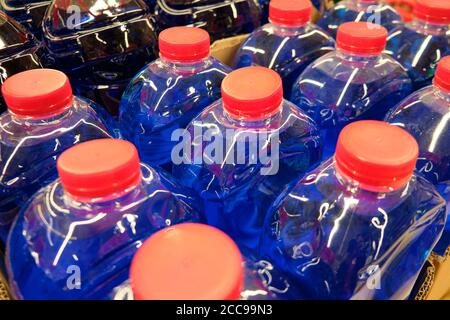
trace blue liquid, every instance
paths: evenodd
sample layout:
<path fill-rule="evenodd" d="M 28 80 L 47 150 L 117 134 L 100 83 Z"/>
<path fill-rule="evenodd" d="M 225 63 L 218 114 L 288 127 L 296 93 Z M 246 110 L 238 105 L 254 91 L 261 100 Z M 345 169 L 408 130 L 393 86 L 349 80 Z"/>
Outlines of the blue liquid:
<path fill-rule="evenodd" d="M 256 28 L 260 26 L 260 10 L 256 0 L 232 0 L 228 1 L 212 0 L 190 0 L 186 1 L 174 0 L 158 0 L 154 10 L 155 17 L 159 31 L 175 26 L 191 26 L 200 27 L 208 31 L 212 41 L 219 39 L 252 32 Z"/>
<path fill-rule="evenodd" d="M 408 186 L 401 190 L 383 194 L 365 191 L 354 187 L 352 192 L 348 183 L 337 177 L 333 161 L 331 159 L 310 173 L 276 203 L 266 224 L 260 249 L 262 253 L 267 255 L 280 269 L 296 280 L 292 283 L 300 288 L 308 299 L 406 299 L 413 287 L 416 279 L 430 252 L 438 240 L 445 224 L 445 202 L 429 182 L 421 176 L 413 176 Z"/>
<path fill-rule="evenodd" d="M 334 40 L 319 28 L 312 24 L 308 24 L 304 27 L 292 28 L 283 28 L 272 24 L 268 24 L 252 32 L 250 36 L 241 46 L 236 55 L 234 65 L 238 68 L 255 65 L 271 68 L 281 75 L 283 82 L 284 97 L 289 99 L 293 84 L 306 67 L 318 58 L 327 53 L 334 50 L 335 45 Z"/>
<path fill-rule="evenodd" d="M 78 143 L 89 140 L 110 137 L 104 124 L 86 101 L 75 98 L 72 108 L 61 115 L 51 119 L 28 121 L 15 119 L 8 113 L 4 113 L 0 118 L 0 220 L 0 240 L 6 243 L 6 238 L 12 222 L 19 210 L 31 197 L 35 192 L 56 178 L 56 159 L 65 150 Z"/>
<path fill-rule="evenodd" d="M 450 95 L 433 86 L 429 86 L 412 94 L 389 112 L 385 120 L 406 130 L 415 137 L 419 145 L 420 154 L 416 167 L 419 172 L 435 185 L 447 202 L 447 207 L 450 208 L 450 147 L 448 143 L 450 136 L 450 129 L 447 124 L 450 113 Z M 447 221 L 446 229 L 441 240 L 434 250 L 442 255 L 450 244 L 450 221 Z"/>
<path fill-rule="evenodd" d="M 408 71 L 408 73 L 413 82 L 414 91 L 422 88 L 431 84 L 436 68 L 438 61 L 443 57 L 450 54 L 450 38 L 448 26 L 427 25 L 421 22 L 413 21 L 413 22 L 397 29 L 393 31 L 389 37 L 385 52 L 389 54 L 403 65 Z"/>
<path fill-rule="evenodd" d="M 43 22 L 44 30 L 44 59 L 45 65 L 64 71 L 69 77 L 75 92 L 96 102 L 107 109 L 111 114 L 116 115 L 122 94 L 129 82 L 140 69 L 156 58 L 157 38 L 149 8 L 140 0 L 114 0 L 106 2 L 102 0 L 85 0 L 71 4 L 79 5 L 81 11 L 79 21 L 73 19 L 73 12 L 67 10 L 67 3 L 62 0 L 55 0 L 50 6 Z"/>
<path fill-rule="evenodd" d="M 203 202 L 207 223 L 225 231 L 243 248 L 254 250 L 258 245 L 262 226 L 268 207 L 280 192 L 318 162 L 321 156 L 321 144 L 315 124 L 292 104 L 285 102 L 280 113 L 271 119 L 255 123 L 247 123 L 233 120 L 225 114 L 220 100 L 203 111 L 187 128 L 193 144 L 188 143 L 192 156 L 184 155 L 187 162 L 174 166 L 174 175 L 183 186 L 193 189 Z M 258 143 L 251 143 L 245 138 L 245 134 L 250 134 Z M 217 146 L 217 152 L 211 152 L 213 159 L 208 151 L 213 146 Z M 275 139 L 269 140 L 268 136 L 257 136 L 257 133 L 268 134 Z M 206 141 L 207 137 L 212 138 L 213 145 Z M 280 142 L 278 151 L 275 146 L 276 141 Z M 233 134 L 227 136 L 227 129 Z M 258 150 L 259 154 L 255 154 L 252 150 Z M 213 133 L 207 129 L 213 127 Z M 266 159 L 260 154 L 267 155 Z"/>
<path fill-rule="evenodd" d="M 329 34 L 336 38 L 338 28 L 342 23 L 357 21 L 364 21 L 382 25 L 384 27 L 389 31 L 391 31 L 398 26 L 402 25 L 402 18 L 393 7 L 385 4 L 367 3 L 363 3 L 356 0 L 346 0 L 339 3 L 324 13 L 321 19 L 317 22 L 318 26 L 325 30 Z"/>
<path fill-rule="evenodd" d="M 192 119 L 198 115 L 208 105 L 220 98 L 220 86 L 223 79 L 231 69 L 212 57 L 194 64 L 175 64 L 159 59 L 153 62 L 136 75 L 124 94 L 120 108 L 119 123 L 120 131 L 124 138 L 134 143 L 138 149 L 142 160 L 154 166 L 161 166 L 169 172 L 172 171 L 171 151 L 178 141 L 171 141 L 171 137 L 174 130 L 186 127 Z"/>
<path fill-rule="evenodd" d="M 37 43 L 30 33 L 26 32 L 17 22 L 7 17 L 4 13 L 0 11 L 0 67 L 2 71 L 0 73 L 0 80 L 2 84 L 5 81 L 7 77 L 26 70 L 41 68 L 41 64 L 39 60 L 39 49 Z M 6 106 L 0 91 L 0 113 L 6 110 Z"/>
<path fill-rule="evenodd" d="M 197 221 L 196 211 L 189 205 L 195 201 L 184 192 L 185 196 L 176 197 L 171 193 L 180 194 L 177 187 L 146 165 L 141 165 L 143 180 L 139 186 L 119 198 L 94 204 L 76 202 L 66 197 L 58 179 L 37 193 L 20 214 L 11 232 L 7 249 L 7 266 L 13 294 L 18 299 L 105 299 L 110 291 L 121 283 L 120 274 L 127 274 L 132 257 L 142 242 L 153 233 L 167 226 L 188 221 Z"/>
<path fill-rule="evenodd" d="M 376 120 L 383 120 L 388 110 L 411 93 L 411 82 L 407 74 L 401 66 L 390 57 L 383 55 L 379 57 L 367 58 L 346 55 L 340 52 L 332 52 L 318 59 L 305 70 L 294 85 L 291 96 L 291 101 L 296 104 L 315 120 L 320 129 L 320 133 L 324 143 L 324 149 L 323 160 L 333 155 L 339 134 L 343 127 L 352 122 L 365 119 Z"/>
<path fill-rule="evenodd" d="M 46 11 L 51 2 L 47 0 L 0 0 L 0 8 L 9 16 L 13 18 L 21 24 L 28 30 L 34 34 L 38 38 L 40 38 L 42 34 L 41 24 Z"/>

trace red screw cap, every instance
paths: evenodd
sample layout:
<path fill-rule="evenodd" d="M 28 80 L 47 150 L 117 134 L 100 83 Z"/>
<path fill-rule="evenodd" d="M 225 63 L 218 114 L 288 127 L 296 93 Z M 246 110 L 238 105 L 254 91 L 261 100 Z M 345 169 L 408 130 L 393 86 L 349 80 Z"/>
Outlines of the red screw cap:
<path fill-rule="evenodd" d="M 438 87 L 446 92 L 450 92 L 450 56 L 445 56 L 447 57 L 442 58 L 438 64 L 434 79 L 434 85 Z"/>
<path fill-rule="evenodd" d="M 234 300 L 239 298 L 243 283 L 243 277 L 242 258 L 239 250 L 235 243 L 222 231 L 207 225 L 191 223 L 186 223 L 163 229 L 156 233 L 144 242 L 133 258 L 130 269 L 130 278 L 135 300 Z"/>
<path fill-rule="evenodd" d="M 388 192 L 396 190 L 406 185 L 413 173 L 418 156 L 418 145 L 415 139 L 408 133 L 404 130 L 400 128 L 381 121 L 359 121 L 346 126 L 342 131 L 339 137 L 335 155 L 336 169 L 343 177 L 358 185 L 362 189 L 375 192 Z"/>
<path fill-rule="evenodd" d="M 417 0 L 415 4 L 413 14 L 415 18 L 429 22 L 433 23 L 442 24 L 446 24 L 444 25 L 450 24 L 450 1 L 446 0 Z"/>
<path fill-rule="evenodd" d="M 73 98 L 72 89 L 68 79 L 66 75 L 59 71 L 51 69 L 35 69 L 22 72 L 9 77 L 4 83 L 2 87 L 2 93 L 9 111 L 19 118 L 45 118 L 54 116 L 63 112 L 71 106 L 71 102 Z"/>
<path fill-rule="evenodd" d="M 311 18 L 312 14 L 312 5 L 310 0 L 272 0 L 269 5 L 269 19 L 271 23 L 279 25 L 292 26 L 297 26 L 303 25 L 309 22 Z"/>
<path fill-rule="evenodd" d="M 62 185 L 66 192 L 74 198 L 83 201 L 94 201 L 100 198 L 112 198 L 139 184 L 141 178 L 140 163 L 137 150 L 133 144 L 124 140 L 114 139 L 98 139 L 81 143 L 63 152 L 57 161 L 57 168 Z"/>
<path fill-rule="evenodd" d="M 349 22 L 341 25 L 338 29 L 336 42 L 337 48 L 345 52 L 360 55 L 377 55 L 381 54 L 385 47 L 387 40 L 388 33 L 385 27 L 376 24 L 365 22 Z"/>
<path fill-rule="evenodd" d="M 208 57 L 210 52 L 210 38 L 208 32 L 202 29 L 193 27 L 173 27 L 163 30 L 159 35 L 159 44 L 160 56 L 170 61 L 181 62 L 194 62 Z"/>
<path fill-rule="evenodd" d="M 267 68 L 254 66 L 239 69 L 232 72 L 226 76 L 222 82 L 221 90 L 224 109 L 227 111 L 230 116 L 238 120 L 251 121 L 256 121 L 266 119 L 278 112 L 280 110 L 283 99 L 282 79 L 277 72 Z"/>

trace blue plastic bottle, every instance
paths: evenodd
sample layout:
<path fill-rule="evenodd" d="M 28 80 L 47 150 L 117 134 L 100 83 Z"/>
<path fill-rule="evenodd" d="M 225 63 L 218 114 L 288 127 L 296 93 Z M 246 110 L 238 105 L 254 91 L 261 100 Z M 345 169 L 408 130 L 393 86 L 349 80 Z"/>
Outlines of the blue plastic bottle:
<path fill-rule="evenodd" d="M 129 274 L 123 274 L 125 281 L 109 293 L 108 298 L 116 300 L 263 300 L 290 299 L 299 298 L 300 292 L 269 262 L 264 260 L 256 261 L 243 256 L 232 239 L 218 229 L 204 224 L 184 223 L 158 231 L 142 244 L 133 258 Z"/>
<path fill-rule="evenodd" d="M 154 11 L 154 15 L 157 22 L 156 25 L 160 31 L 170 27 L 179 26 L 189 26 L 200 27 L 207 30 L 213 40 L 229 37 L 236 35 L 250 33 L 256 28 L 260 26 L 260 10 L 256 0 L 230 0 L 226 1 L 216 0 L 157 0 Z"/>
<path fill-rule="evenodd" d="M 257 247 L 265 214 L 268 207 L 279 193 L 320 160 L 322 147 L 317 128 L 311 119 L 294 105 L 282 99 L 282 85 L 280 76 L 273 70 L 261 67 L 247 67 L 231 72 L 222 83 L 222 98 L 204 110 L 187 128 L 187 132 L 179 132 L 179 142 L 173 150 L 174 175 L 184 187 L 193 188 L 203 201 L 207 222 L 227 232 L 242 248 L 253 249 Z"/>
<path fill-rule="evenodd" d="M 305 111 L 315 120 L 321 131 L 321 135 L 324 141 L 324 159 L 330 157 L 334 152 L 339 133 L 345 125 L 351 122 L 364 119 L 377 120 L 382 120 L 390 109 L 411 93 L 411 81 L 402 66 L 392 58 L 382 53 L 386 42 L 387 33 L 385 28 L 365 22 L 350 22 L 342 25 L 339 29 L 337 40 L 337 50 L 320 58 L 306 68 L 294 85 L 291 96 L 291 101 Z"/>
<path fill-rule="evenodd" d="M 39 38 L 41 36 L 42 32 L 41 24 L 46 11 L 51 1 L 45 0 L 0 0 L 0 6 L 1 10 L 5 12 L 9 16 L 15 19 L 27 29 Z"/>
<path fill-rule="evenodd" d="M 391 31 L 398 26 L 402 26 L 403 22 L 401 17 L 395 9 L 389 5 L 379 0 L 345 0 L 338 3 L 333 7 L 325 12 L 322 17 L 317 23 L 321 28 L 334 37 L 336 37 L 339 26 L 344 23 L 349 22 L 368 22 L 384 26 L 389 31 Z"/>
<path fill-rule="evenodd" d="M 389 54 L 402 64 L 407 70 L 413 82 L 414 90 L 420 89 L 431 84 L 438 61 L 443 57 L 450 54 L 450 2 L 441 0 L 417 0 L 413 12 L 413 21 L 405 25 L 394 30 L 388 39 L 385 53 Z"/>
<path fill-rule="evenodd" d="M 147 64 L 155 59 L 156 55 L 157 40 L 152 18 L 146 4 L 141 0 L 75 0 L 71 1 L 63 0 L 54 0 L 49 7 L 43 22 L 43 42 L 45 54 L 43 61 L 46 65 L 63 71 L 68 75 L 76 93 L 92 100 L 104 107 L 116 116 L 121 97 L 128 84 L 135 74 Z"/>
<path fill-rule="evenodd" d="M 289 99 L 293 84 L 306 67 L 319 57 L 329 52 L 334 50 L 335 44 L 333 39 L 322 30 L 310 22 L 312 11 L 312 5 L 310 0 L 272 0 L 270 3 L 270 23 L 263 26 L 254 31 L 242 44 L 236 55 L 234 64 L 237 68 L 246 66 L 257 65 L 273 69 L 281 75 L 283 82 L 283 87 L 285 98 Z"/>
<path fill-rule="evenodd" d="M 174 131 L 180 128 L 184 129 L 191 120 L 210 104 L 220 98 L 220 85 L 223 79 L 231 69 L 209 55 L 210 49 L 210 39 L 208 33 L 202 29 L 189 27 L 175 27 L 164 30 L 159 36 L 160 58 L 151 63 L 136 75 L 125 92 L 120 106 L 119 119 L 119 125 L 122 136 L 136 145 L 143 161 L 153 166 L 160 166 L 171 172 L 172 163 L 171 158 L 171 152 L 176 142 L 171 141 L 171 136 Z"/>
<path fill-rule="evenodd" d="M 38 56 L 39 52 L 38 44 L 37 43 L 31 34 L 24 30 L 24 28 L 14 20 L 10 18 L 0 11 L 0 66 L 1 70 L 0 75 L 0 80 L 2 84 L 5 81 L 7 77 L 26 70 L 41 68 L 41 64 Z M 6 107 L 3 99 L 0 94 L 0 112 L 5 111 Z"/>
<path fill-rule="evenodd" d="M 419 159 L 416 166 L 419 172 L 435 185 L 447 202 L 447 207 L 450 208 L 450 146 L 448 142 L 450 141 L 450 127 L 447 122 L 450 117 L 450 55 L 440 60 L 436 73 L 433 85 L 422 89 L 414 93 L 404 100 L 397 106 L 390 111 L 385 120 L 403 128 L 415 137 L 419 145 Z M 438 253 L 443 254 L 445 250 L 450 244 L 450 221 L 448 221 L 442 238 L 435 249 Z"/>
<path fill-rule="evenodd" d="M 117 275 L 128 270 L 133 255 L 144 239 L 159 229 L 178 223 L 195 219 L 196 215 L 190 205 L 191 199 L 186 196 L 176 197 L 172 192 L 179 194 L 175 186 L 148 166 L 140 163 L 136 148 L 128 141 L 111 139 L 97 139 L 77 145 L 63 153 L 58 159 L 57 163 L 59 178 L 38 192 L 21 212 L 11 231 L 7 248 L 7 266 L 13 294 L 18 299 L 104 299 L 104 291 L 108 291 L 119 285 Z"/>
<path fill-rule="evenodd" d="M 72 95 L 72 90 L 68 79 L 62 72 L 49 69 L 37 69 L 23 72 L 8 78 L 2 87 L 2 92 L 8 106 L 8 111 L 0 115 L 0 240 L 5 241 L 10 226 L 20 207 L 39 189 L 51 181 L 56 177 L 56 159 L 63 151 L 80 142 L 93 139 L 109 137 L 106 127 L 100 118 L 91 106 L 91 102 Z"/>
<path fill-rule="evenodd" d="M 293 283 L 310 299 L 407 299 L 424 263 L 442 233 L 445 222 L 445 202 L 430 182 L 419 174 L 413 172 L 418 154 L 418 145 L 412 136 L 402 129 L 380 121 L 360 121 L 347 126 L 341 133 L 334 156 L 309 173 L 275 204 L 265 227 L 261 250 L 277 266 L 289 276 L 295 278 Z"/>

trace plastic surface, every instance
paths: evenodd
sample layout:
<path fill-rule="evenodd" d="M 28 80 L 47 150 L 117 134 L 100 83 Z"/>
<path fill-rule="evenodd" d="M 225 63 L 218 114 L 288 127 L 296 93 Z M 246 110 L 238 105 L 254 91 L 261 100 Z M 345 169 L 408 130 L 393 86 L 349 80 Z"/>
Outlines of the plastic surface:
<path fill-rule="evenodd" d="M 212 0 L 189 0 L 185 1 L 175 0 L 157 0 L 156 5 L 153 11 L 155 15 L 156 21 L 159 31 L 174 26 L 188 26 L 200 27 L 208 31 L 213 42 L 218 39 L 230 37 L 236 35 L 250 33 L 256 28 L 260 26 L 260 12 L 256 0 L 232 0 L 228 1 Z"/>
<path fill-rule="evenodd" d="M 39 189 L 56 178 L 56 159 L 63 151 L 80 142 L 98 138 L 110 137 L 106 127 L 100 116 L 94 110 L 91 102 L 75 96 L 69 103 L 65 111 L 60 114 L 45 118 L 19 118 L 8 112 L 3 113 L 0 118 L 0 239 L 6 241 L 7 232 L 20 207 Z"/>
<path fill-rule="evenodd" d="M 116 300 L 159 300 L 163 299 L 200 300 L 269 300 L 302 298 L 301 292 L 275 267 L 267 260 L 256 260 L 250 256 L 243 258 L 235 243 L 225 234 L 217 229 L 203 224 L 189 223 L 184 223 L 159 231 L 145 241 L 134 256 L 130 269 L 130 277 L 112 290 L 108 298 Z M 120 277 L 126 277 L 124 272 Z"/>
<path fill-rule="evenodd" d="M 349 54 L 362 55 L 366 55 L 368 56 L 381 54 L 385 47 L 388 34 L 387 30 L 383 26 L 377 27 L 373 23 L 359 22 L 348 22 L 341 25 L 338 30 L 336 41 L 336 46 L 339 50 Z"/>
<path fill-rule="evenodd" d="M 160 166 L 171 172 L 172 165 L 171 152 L 176 143 L 171 138 L 172 134 L 178 129 L 186 127 L 189 122 L 210 104 L 220 98 L 220 85 L 223 79 L 231 69 L 212 57 L 208 57 L 194 62 L 171 62 L 163 58 L 155 60 L 135 76 L 125 92 L 121 102 L 119 116 L 119 124 L 122 136 L 137 146 L 142 160 L 154 166 Z"/>
<path fill-rule="evenodd" d="M 384 26 L 389 32 L 395 28 L 403 24 L 401 16 L 398 13 L 394 8 L 387 4 L 377 0 L 372 1 L 352 0 L 342 0 L 330 9 L 325 12 L 322 17 L 317 23 L 321 28 L 334 37 L 335 37 L 339 26 L 345 22 L 360 21 L 366 21 Z"/>
<path fill-rule="evenodd" d="M 404 299 L 408 298 L 417 277 L 429 254 L 441 235 L 445 222 L 445 202 L 430 182 L 415 172 L 411 178 L 402 188 L 389 192 L 373 192 L 360 188 L 340 175 L 336 168 L 335 160 L 331 158 L 309 173 L 275 203 L 267 220 L 260 250 L 284 272 L 289 276 L 294 278 L 293 284 L 301 290 L 307 299 Z M 370 144 L 373 140 L 367 139 L 366 144 Z"/>
<path fill-rule="evenodd" d="M 258 244 L 266 209 L 282 189 L 298 178 L 307 170 L 318 162 L 321 156 L 321 143 L 315 123 L 294 105 L 286 101 L 282 102 L 277 113 L 265 119 L 247 121 L 243 119 L 238 119 L 227 113 L 223 100 L 219 100 L 207 108 L 188 125 L 186 133 L 173 153 L 181 155 L 174 169 L 174 175 L 183 186 L 194 189 L 203 202 L 208 223 L 225 231 L 243 248 L 255 249 Z M 245 82 L 251 83 L 261 76 L 247 74 Z M 229 74 L 230 80 L 234 73 L 239 74 L 246 69 L 240 69 Z M 267 106 L 262 104 L 264 100 L 260 100 L 260 108 L 265 110 Z M 269 69 L 265 69 L 269 75 L 274 73 Z"/>
<path fill-rule="evenodd" d="M 7 77 L 26 70 L 41 68 L 41 64 L 39 58 L 39 48 L 37 43 L 31 34 L 26 31 L 14 20 L 8 17 L 2 12 L 0 10 L 0 66 L 2 70 L 0 74 L 0 80 L 2 84 L 5 81 Z M 3 112 L 6 108 L 2 95 L 0 97 L 0 112 Z"/>
<path fill-rule="evenodd" d="M 122 94 L 132 77 L 144 66 L 155 59 L 157 43 L 153 22 L 146 4 L 141 0 L 114 0 L 105 2 L 104 0 L 77 0 L 70 2 L 63 0 L 55 0 L 49 7 L 43 22 L 43 43 L 45 55 L 44 61 L 45 65 L 64 71 L 70 78 L 75 92 L 96 102 L 103 106 L 112 113 L 116 115 Z M 72 11 L 67 7 L 78 5 L 80 12 L 80 19 L 74 19 Z"/>
<path fill-rule="evenodd" d="M 444 24 L 442 21 L 450 21 L 450 4 L 446 1 L 438 1 L 422 0 L 417 2 L 413 16 L 413 21 L 393 31 L 389 37 L 385 52 L 393 57 L 401 63 L 407 70 L 413 82 L 415 91 L 431 84 L 436 68 L 437 64 L 441 58 L 450 54 L 450 22 Z M 433 11 L 437 16 L 433 19 L 427 18 L 426 13 L 419 13 L 422 7 L 430 3 L 432 8 L 437 5 L 441 8 Z M 433 22 L 439 20 L 442 22 Z"/>
<path fill-rule="evenodd" d="M 447 120 L 450 116 L 450 92 L 444 91 L 439 87 L 435 86 L 430 86 L 415 92 L 390 111 L 386 118 L 387 121 L 406 130 L 415 137 L 418 142 L 420 150 L 420 155 L 416 166 L 418 170 L 430 181 L 436 186 L 446 200 L 448 206 L 450 199 L 450 149 L 448 145 L 448 139 L 450 139 L 450 130 L 447 124 Z M 450 222 L 448 222 L 442 239 L 435 250 L 442 254 L 450 244 Z M 449 58 L 445 58 L 439 66 L 443 68 L 448 65 Z"/>
<path fill-rule="evenodd" d="M 0 0 L 0 8 L 9 16 L 13 18 L 23 25 L 26 29 L 33 33 L 38 39 L 42 35 L 42 31 L 41 24 L 48 6 L 50 5 L 51 1 L 45 0 Z"/>
<path fill-rule="evenodd" d="M 189 27 L 173 27 L 163 30 L 160 34 L 158 39 L 159 43 L 160 57 L 171 62 L 197 62 L 208 57 L 210 52 L 210 37 L 207 31 L 199 28 Z"/>
<path fill-rule="evenodd" d="M 235 56 L 234 66 L 238 68 L 255 65 L 271 68 L 279 73 L 283 80 L 284 94 L 286 98 L 289 98 L 292 86 L 296 79 L 306 67 L 319 57 L 333 50 L 335 45 L 334 40 L 321 29 L 311 23 L 306 23 L 288 26 L 277 23 L 281 18 L 271 20 L 272 22 L 257 29 L 243 42 Z M 296 10 L 289 11 L 285 10 L 292 13 L 288 16 L 298 17 Z M 284 4 L 284 0 L 275 0 L 279 7 Z M 282 11 L 276 13 L 281 15 Z M 303 4 L 305 1 L 299 1 Z"/>
<path fill-rule="evenodd" d="M 7 248 L 7 268 L 13 294 L 17 299 L 107 299 L 110 291 L 121 283 L 120 274 L 128 272 L 132 257 L 142 242 L 154 232 L 168 226 L 187 221 L 196 221 L 197 215 L 192 206 L 193 200 L 185 190 L 182 195 L 173 183 L 146 165 L 141 164 L 141 180 L 139 184 L 118 195 L 105 196 L 94 202 L 80 202 L 67 195 L 59 178 L 39 191 L 21 212 L 11 232 Z M 105 152 L 103 159 L 98 158 L 98 163 L 108 161 L 110 154 Z M 98 186 L 104 185 L 110 181 L 98 179 Z"/>
<path fill-rule="evenodd" d="M 291 96 L 291 101 L 305 111 L 315 120 L 321 131 L 321 135 L 324 141 L 324 159 L 333 155 L 339 133 L 345 125 L 354 121 L 367 119 L 376 120 L 382 120 L 390 108 L 394 106 L 411 93 L 412 85 L 407 73 L 398 62 L 386 55 L 372 56 L 349 54 L 339 50 L 328 54 L 318 59 L 305 69 L 294 85 Z"/>

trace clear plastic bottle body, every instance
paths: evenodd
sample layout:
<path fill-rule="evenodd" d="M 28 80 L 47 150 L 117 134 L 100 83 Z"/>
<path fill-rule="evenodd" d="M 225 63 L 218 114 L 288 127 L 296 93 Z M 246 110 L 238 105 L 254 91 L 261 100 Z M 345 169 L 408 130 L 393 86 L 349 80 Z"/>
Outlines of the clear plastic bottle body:
<path fill-rule="evenodd" d="M 315 124 L 307 116 L 291 103 L 284 101 L 280 110 L 277 114 L 264 120 L 252 122 L 241 121 L 231 118 L 224 109 L 221 99 L 203 111 L 187 128 L 189 141 L 184 138 L 181 144 L 188 145 L 186 152 L 182 151 L 183 157 L 178 165 L 174 166 L 174 175 L 181 185 L 193 189 L 202 200 L 207 223 L 227 232 L 242 248 L 253 249 L 257 247 L 266 210 L 278 194 L 291 183 L 320 160 L 322 147 Z"/>
<path fill-rule="evenodd" d="M 450 147 L 447 145 L 450 138 L 450 131 L 448 128 L 448 120 L 450 116 L 450 94 L 443 91 L 434 86 L 429 86 L 412 94 L 389 112 L 385 120 L 404 129 L 414 136 L 419 145 L 420 153 L 416 167 L 419 172 L 435 185 L 445 199 L 448 205 L 450 201 Z M 435 249 L 438 253 L 443 253 L 450 243 L 450 224 L 448 221 L 442 240 Z"/>
<path fill-rule="evenodd" d="M 267 220 L 260 249 L 275 265 L 295 279 L 293 284 L 299 287 L 308 299 L 404 299 L 408 297 L 418 275 L 429 254 L 441 235 L 445 222 L 445 202 L 430 182 L 421 176 L 415 174 L 406 186 L 399 190 L 386 193 L 369 192 L 349 183 L 337 173 L 333 159 L 329 159 L 299 182 L 275 203 Z"/>
<path fill-rule="evenodd" d="M 9 238 L 7 249 L 7 267 L 13 293 L 16 298 L 23 299 L 105 299 L 104 293 L 120 284 L 120 274 L 128 271 L 133 254 L 146 238 L 156 231 L 167 226 L 188 221 L 196 221 L 198 215 L 193 207 L 194 201 L 185 191 L 182 196 L 173 183 L 146 165 L 141 164 L 142 180 L 139 185 L 128 190 L 121 196 L 110 199 L 98 200 L 92 203 L 77 201 L 65 193 L 58 179 L 39 191 L 22 211 L 14 225 Z"/>
<path fill-rule="evenodd" d="M 64 151 L 74 145 L 87 140 L 111 137 L 102 118 L 96 113 L 87 100 L 74 97 L 69 108 L 61 114 L 45 119 L 20 119 L 6 111 L 0 118 L 0 238 L 5 242 L 7 233 L 14 218 L 23 204 L 38 190 L 56 178 L 56 159 Z"/>
<path fill-rule="evenodd" d="M 233 0 L 229 1 L 209 0 L 191 0 L 187 1 L 173 0 L 157 0 L 154 12 L 158 27 L 158 31 L 175 26 L 188 26 L 200 27 L 208 31 L 212 41 L 219 39 L 252 32 L 256 28 L 260 26 L 260 9 L 256 0 Z"/>
<path fill-rule="evenodd" d="M 383 120 L 387 111 L 410 94 L 412 89 L 411 81 L 403 67 L 391 57 L 383 54 L 379 56 L 363 56 L 348 54 L 338 50 L 320 58 L 307 67 L 297 80 L 292 89 L 291 100 L 309 115 L 317 124 L 321 132 L 321 136 L 324 142 L 324 148 L 323 159 L 327 159 L 333 154 L 339 134 L 343 127 L 352 122 L 365 119 L 376 120 Z"/>
<path fill-rule="evenodd" d="M 412 22 L 393 30 L 388 39 L 385 52 L 390 55 L 402 64 L 408 71 L 408 73 L 413 82 L 414 90 L 420 89 L 431 84 L 432 80 L 434 76 L 437 64 L 441 58 L 450 54 L 450 29 L 448 25 L 444 25 L 429 23 L 419 20 L 413 20 Z"/>
<path fill-rule="evenodd" d="M 371 2 L 356 0 L 345 0 L 338 3 L 329 10 L 325 11 L 321 19 L 317 22 L 318 26 L 325 30 L 329 34 L 336 38 L 337 29 L 340 25 L 346 22 L 359 21 L 366 21 L 384 26 L 388 31 L 392 31 L 395 28 L 403 24 L 401 16 L 396 11 L 393 7 L 377 0 Z"/>
<path fill-rule="evenodd" d="M 32 35 L 26 31 L 15 21 L 11 19 L 2 12 L 0 10 L 0 66 L 2 70 L 0 74 L 0 79 L 2 83 L 9 77 L 17 73 L 27 70 L 41 68 L 40 57 L 39 59 L 40 49 L 38 44 Z M 7 108 L 0 93 L 0 112 L 3 112 Z"/>
<path fill-rule="evenodd" d="M 283 90 L 286 99 L 289 99 L 293 84 L 306 67 L 318 58 L 329 52 L 334 50 L 335 44 L 334 40 L 321 29 L 313 24 L 309 23 L 303 26 L 295 27 L 284 27 L 275 25 L 269 23 L 254 31 L 242 44 L 235 57 L 234 66 L 238 68 L 255 65 L 271 68 L 279 73 L 283 80 Z"/>
<path fill-rule="evenodd" d="M 112 113 L 116 114 L 121 97 L 129 82 L 139 70 L 156 58 L 157 39 L 153 19 L 150 15 L 150 10 L 142 0 L 117 0 L 105 2 L 101 0 L 85 0 L 78 3 L 67 3 L 62 0 L 56 0 L 49 7 L 43 22 L 43 46 L 44 50 L 43 61 L 45 65 L 65 72 L 70 78 L 75 92 L 98 103 Z M 80 11 L 78 20 L 73 18 L 72 8 L 67 5 L 77 5 Z"/>
<path fill-rule="evenodd" d="M 301 292 L 293 285 L 291 281 L 287 278 L 271 263 L 265 260 L 258 260 L 247 258 L 243 262 L 244 274 L 244 281 L 242 290 L 240 296 L 240 300 L 283 300 L 302 299 Z M 133 292 L 127 272 L 121 275 L 123 282 L 106 295 L 108 300 L 134 300 Z"/>
<path fill-rule="evenodd" d="M 212 103 L 220 98 L 220 85 L 223 79 L 231 69 L 212 57 L 192 63 L 178 63 L 170 62 L 162 58 L 158 59 L 151 63 L 135 76 L 125 92 L 121 102 L 119 113 L 119 124 L 121 135 L 136 145 L 143 161 L 153 166 L 161 166 L 171 173 L 172 169 L 171 151 L 175 144 L 171 139 L 171 135 L 175 130 L 186 127 L 192 119 Z"/>

